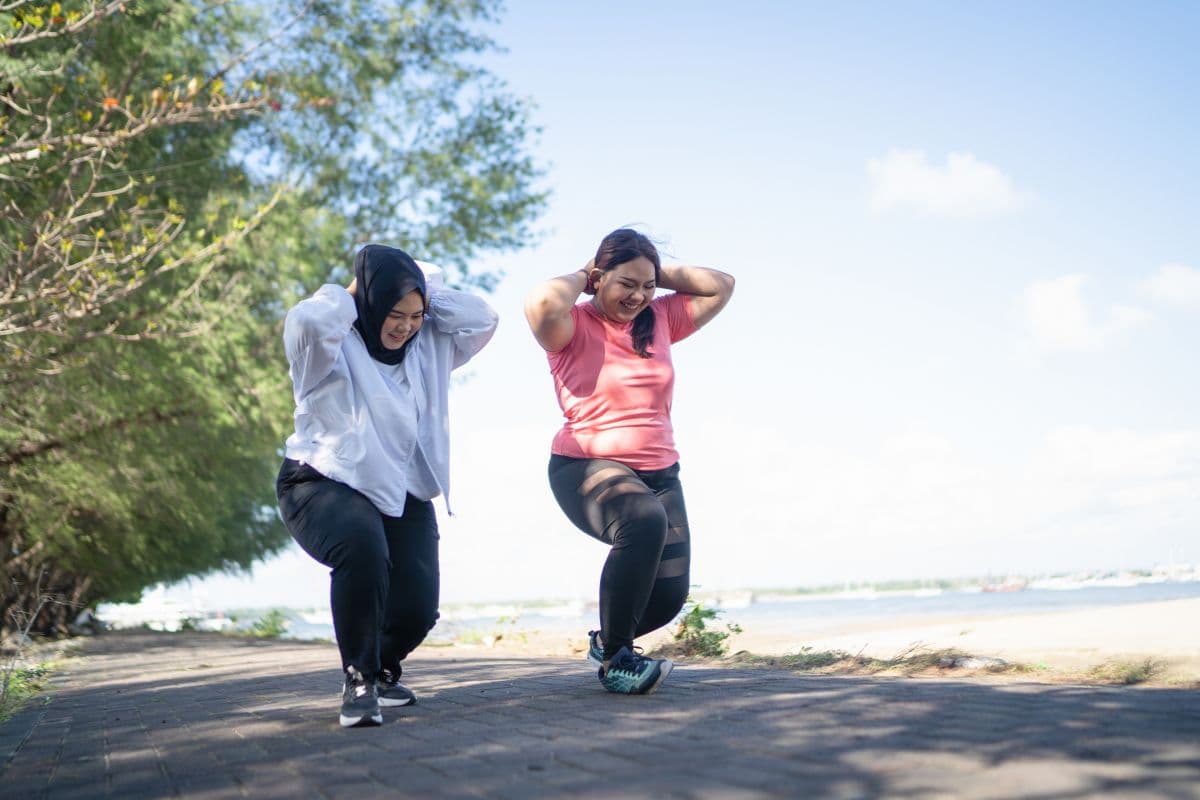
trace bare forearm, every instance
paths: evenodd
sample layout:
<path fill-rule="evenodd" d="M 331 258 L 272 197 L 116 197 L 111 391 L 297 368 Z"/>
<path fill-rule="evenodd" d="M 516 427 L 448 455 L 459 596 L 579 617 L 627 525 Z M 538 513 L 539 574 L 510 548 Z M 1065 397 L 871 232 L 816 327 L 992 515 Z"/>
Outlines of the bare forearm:
<path fill-rule="evenodd" d="M 732 276 L 714 269 L 692 266 L 671 265 L 661 267 L 659 286 L 664 289 L 684 294 L 706 297 L 731 294 L 734 281 Z"/>
<path fill-rule="evenodd" d="M 574 272 L 551 279 L 534 288 L 528 295 L 525 302 L 525 316 L 535 337 L 545 350 L 552 352 L 558 351 L 568 343 L 573 335 L 572 310 L 581 293 L 588 291 L 588 271 L 592 265 L 590 261 L 587 266 Z"/>

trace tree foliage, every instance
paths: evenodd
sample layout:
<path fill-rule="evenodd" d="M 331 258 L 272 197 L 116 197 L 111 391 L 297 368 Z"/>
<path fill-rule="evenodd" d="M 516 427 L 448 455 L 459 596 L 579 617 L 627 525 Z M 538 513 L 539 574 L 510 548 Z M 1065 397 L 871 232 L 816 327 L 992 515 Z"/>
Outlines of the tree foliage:
<path fill-rule="evenodd" d="M 489 287 L 497 275 L 471 266 L 482 253 L 521 245 L 543 201 L 528 143 L 527 107 L 472 61 L 493 46 L 478 30 L 497 13 L 492 2 L 208 2 L 180 0 L 38 3 L 13 0 L 0 4 L 0 394 L 0 571 L 6 608 L 28 607 L 39 575 L 54 594 L 80 605 L 134 597 L 149 583 L 248 565 L 287 540 L 274 512 L 273 479 L 292 403 L 279 338 L 281 313 L 302 294 L 342 270 L 361 241 L 388 241 L 448 266 L 456 282 Z M 62 629 L 66 615 L 48 615 L 39 628 Z"/>

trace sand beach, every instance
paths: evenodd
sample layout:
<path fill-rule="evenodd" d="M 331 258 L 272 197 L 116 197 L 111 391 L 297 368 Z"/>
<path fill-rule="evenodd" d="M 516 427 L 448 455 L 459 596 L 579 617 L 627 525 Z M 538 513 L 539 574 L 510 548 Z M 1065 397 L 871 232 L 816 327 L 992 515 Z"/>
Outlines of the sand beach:
<path fill-rule="evenodd" d="M 786 632 L 770 626 L 747 627 L 729 639 L 731 652 L 744 651 L 763 656 L 784 656 L 810 647 L 812 651 L 836 650 L 885 660 L 914 649 L 935 650 L 953 649 L 977 657 L 1027 665 L 1035 669 L 1019 674 L 1024 680 L 1089 680 L 1089 673 L 1102 665 L 1151 661 L 1157 666 L 1151 685 L 1200 685 L 1200 599 L 1193 598 L 1095 608 L 1020 614 L 999 617 L 952 614 L 901 617 L 849 623 L 834 634 L 825 626 L 808 631 L 791 626 Z M 489 651 L 517 655 L 582 655 L 583 637 L 560 630 L 508 631 L 497 629 L 493 636 L 484 636 L 484 641 L 431 649 L 453 652 Z M 640 640 L 648 649 L 670 640 L 670 632 L 664 630 Z"/>

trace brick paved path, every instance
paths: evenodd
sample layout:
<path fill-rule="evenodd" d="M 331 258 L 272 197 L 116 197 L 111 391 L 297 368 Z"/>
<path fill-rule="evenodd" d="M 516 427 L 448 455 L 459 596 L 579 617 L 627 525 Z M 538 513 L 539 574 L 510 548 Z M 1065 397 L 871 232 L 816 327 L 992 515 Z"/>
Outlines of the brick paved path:
<path fill-rule="evenodd" d="M 0 725 L 0 797 L 13 798 L 251 797 L 255 798 L 508 797 L 1093 797 L 1200 798 L 1200 692 L 908 679 L 819 677 L 698 665 L 678 667 L 658 693 L 649 697 L 608 696 L 581 659 L 480 657 L 432 649 L 409 663 L 405 679 L 422 699 L 411 709 L 386 709 L 381 728 L 344 730 L 336 724 L 340 680 L 334 646 L 247 640 L 213 634 L 109 634 L 87 643 L 85 659 L 70 659 L 53 686 L 52 699 Z"/>

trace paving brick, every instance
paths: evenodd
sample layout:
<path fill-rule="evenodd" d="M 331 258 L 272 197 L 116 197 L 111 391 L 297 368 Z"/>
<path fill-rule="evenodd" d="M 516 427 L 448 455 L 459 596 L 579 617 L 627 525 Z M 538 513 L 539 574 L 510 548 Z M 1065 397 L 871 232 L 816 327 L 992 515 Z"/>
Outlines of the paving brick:
<path fill-rule="evenodd" d="M 274 798 L 403 797 L 436 798 L 673 797 L 698 799 L 879 796 L 993 798 L 1046 795 L 1198 798 L 1200 782 L 1200 692 L 984 682 L 803 676 L 785 672 L 681 664 L 658 694 L 648 697 L 611 696 L 603 691 L 582 659 L 449 657 L 443 652 L 418 652 L 405 669 L 422 701 L 414 708 L 384 709 L 385 726 L 344 731 L 336 724 L 339 678 L 334 646 L 247 640 L 212 635 L 135 633 L 102 635 L 85 643 L 87 663 L 68 661 L 52 687 L 53 702 L 22 713 L 0 727 L 0 784 L 6 797 L 99 797 Z M 280 691 L 279 664 L 288 664 L 288 691 Z"/>

